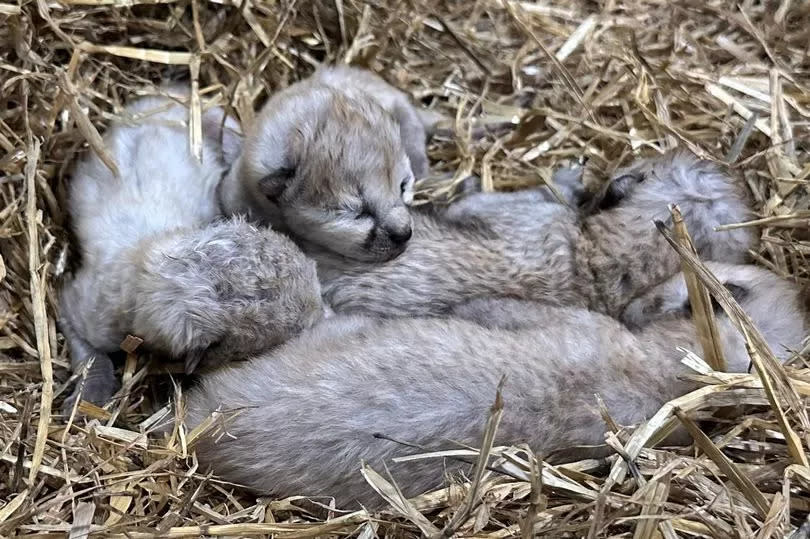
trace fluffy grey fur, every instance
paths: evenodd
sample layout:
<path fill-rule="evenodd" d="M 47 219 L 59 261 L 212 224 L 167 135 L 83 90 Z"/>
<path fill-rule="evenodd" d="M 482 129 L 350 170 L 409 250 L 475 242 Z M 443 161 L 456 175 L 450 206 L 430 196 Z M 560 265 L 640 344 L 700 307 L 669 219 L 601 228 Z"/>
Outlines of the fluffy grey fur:
<path fill-rule="evenodd" d="M 406 206 L 412 202 L 414 176 L 426 173 L 425 130 L 422 120 L 405 95 L 370 72 L 351 67 L 327 67 L 273 96 L 264 107 L 244 140 L 243 151 L 222 184 L 220 195 L 226 212 L 244 214 L 253 220 L 271 224 L 274 229 L 288 233 L 305 246 L 310 244 L 357 260 L 376 261 L 391 259 L 401 253 L 411 236 L 411 219 Z"/>
<path fill-rule="evenodd" d="M 757 238 L 751 229 L 716 232 L 714 226 L 751 219 L 752 215 L 744 188 L 712 164 L 685 153 L 677 153 L 641 162 L 616 174 L 623 187 L 615 205 L 581 219 L 576 211 L 558 203 L 547 202 L 545 192 L 473 194 L 442 216 L 414 213 L 414 236 L 405 252 L 396 259 L 376 264 L 363 264 L 324 252 L 310 252 L 317 259 L 325 296 L 336 312 L 373 314 L 385 316 L 429 316 L 446 314 L 452 306 L 477 297 L 502 296 L 585 307 L 616 316 L 631 298 L 678 272 L 680 260 L 653 226 L 653 219 L 668 220 L 668 203 L 678 203 L 702 258 L 736 263 L 747 260 L 747 250 L 756 245 Z M 572 171 L 564 170 L 554 181 L 561 186 L 571 182 Z"/>
<path fill-rule="evenodd" d="M 117 387 L 108 353 L 116 351 L 128 332 L 143 338 L 149 348 L 176 358 L 185 357 L 189 369 L 210 354 L 218 361 L 266 350 L 315 322 L 323 312 L 314 262 L 308 260 L 292 241 L 267 229 L 259 229 L 239 219 L 211 224 L 219 213 L 215 189 L 225 169 L 227 159 L 221 144 L 222 109 L 215 109 L 205 113 L 202 163 L 195 160 L 189 148 L 185 121 L 188 109 L 166 98 L 145 98 L 128 107 L 127 113 L 140 116 L 130 125 L 113 125 L 105 136 L 105 144 L 117 162 L 122 175 L 116 179 L 95 154 L 90 154 L 76 166 L 71 184 L 69 205 L 82 258 L 80 269 L 66 281 L 61 293 L 61 327 L 70 347 L 72 367 L 78 372 L 90 358 L 96 357 L 84 386 L 83 399 L 103 405 Z M 76 391 L 65 405 L 70 406 L 78 395 Z"/>
<path fill-rule="evenodd" d="M 381 471 L 385 462 L 407 496 L 438 486 L 444 466 L 452 472 L 460 467 L 458 462 L 432 460 L 396 464 L 389 459 L 415 452 L 374 434 L 434 448 L 452 446 L 448 441 L 478 445 L 499 378 L 506 374 L 505 407 L 496 444 L 528 443 L 534 450 L 545 453 L 561 448 L 602 443 L 605 426 L 597 411 L 594 394 L 600 395 L 619 424 L 634 424 L 652 415 L 663 403 L 695 387 L 678 377 L 686 372 L 677 345 L 700 351 L 691 320 L 682 316 L 660 318 L 634 334 L 615 319 L 582 309 L 504 300 L 478 300 L 460 308 L 456 314 L 474 319 L 406 319 L 374 320 L 361 317 L 334 317 L 272 353 L 211 375 L 187 395 L 188 423 L 195 426 L 215 410 L 223 421 L 218 432 L 201 439 L 196 449 L 200 462 L 226 480 L 280 496 L 296 494 L 337 496 L 338 506 L 347 507 L 359 502 L 374 507 L 381 502 L 358 472 L 362 459 Z M 810 329 L 797 287 L 760 268 L 713 265 L 711 269 L 722 279 L 755 286 L 743 295 L 742 303 L 777 354 L 786 357 L 785 346 L 797 347 Z M 728 319 L 720 317 L 719 331 L 732 371 L 744 371 L 749 364 L 743 341 Z M 487 316 L 497 310 L 515 315 L 511 321 Z M 666 284 L 657 294 L 671 295 Z"/>

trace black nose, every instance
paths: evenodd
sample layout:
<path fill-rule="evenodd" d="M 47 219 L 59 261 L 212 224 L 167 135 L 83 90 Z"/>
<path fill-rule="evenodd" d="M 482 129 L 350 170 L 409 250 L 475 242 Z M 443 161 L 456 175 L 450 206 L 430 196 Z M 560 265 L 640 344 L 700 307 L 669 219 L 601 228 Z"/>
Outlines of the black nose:
<path fill-rule="evenodd" d="M 393 243 L 397 245 L 402 245 L 409 241 L 412 236 L 412 226 L 406 226 L 406 227 L 395 229 L 390 229 L 387 231 L 390 238 Z"/>

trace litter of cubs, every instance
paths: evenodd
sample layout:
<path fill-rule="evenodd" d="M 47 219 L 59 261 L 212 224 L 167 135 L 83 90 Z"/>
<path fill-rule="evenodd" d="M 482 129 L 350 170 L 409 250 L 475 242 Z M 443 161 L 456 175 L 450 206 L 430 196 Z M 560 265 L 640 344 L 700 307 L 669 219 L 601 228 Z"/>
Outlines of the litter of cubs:
<path fill-rule="evenodd" d="M 581 2 L 368 3 L 350 0 L 264 3 L 71 1 L 66 3 L 0 4 L 2 192 L 0 390 L 0 536 L 532 537 L 810 537 L 810 310 L 807 255 L 810 224 L 810 58 L 806 46 L 810 9 L 798 3 Z"/>

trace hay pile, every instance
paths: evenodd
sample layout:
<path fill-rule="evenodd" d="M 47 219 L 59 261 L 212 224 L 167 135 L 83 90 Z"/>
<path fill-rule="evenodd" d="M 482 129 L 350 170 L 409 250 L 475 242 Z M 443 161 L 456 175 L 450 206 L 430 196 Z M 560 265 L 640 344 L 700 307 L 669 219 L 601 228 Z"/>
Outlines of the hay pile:
<path fill-rule="evenodd" d="M 203 102 L 226 104 L 247 124 L 268 94 L 308 74 L 319 61 L 346 61 L 371 67 L 449 119 L 429 147 L 436 181 L 424 182 L 423 199 L 451 195 L 455 184 L 473 172 L 482 176 L 485 188 L 509 189 L 542 183 L 561 160 L 588 155 L 593 170 L 605 173 L 639 153 L 684 146 L 705 157 L 731 163 L 745 178 L 757 199 L 763 242 L 760 263 L 803 282 L 810 278 L 810 136 L 810 7 L 799 1 L 610 0 L 583 2 L 575 0 L 435 2 L 428 0 L 369 2 L 342 0 L 259 2 L 220 0 L 38 0 L 0 4 L 0 227 L 0 318 L 0 536 L 98 533 L 130 536 L 263 535 L 279 537 L 463 535 L 506 536 L 781 537 L 801 525 L 810 510 L 808 395 L 810 372 L 800 361 L 762 381 L 753 376 L 704 377 L 707 387 L 669 406 L 643 430 L 619 430 L 608 437 L 614 456 L 557 467 L 543 465 L 521 449 L 492 448 L 489 461 L 510 473 L 485 475 L 471 490 L 484 501 L 473 505 L 469 487 L 460 482 L 406 504 L 395 500 L 389 512 L 346 514 L 303 502 L 257 498 L 205 475 L 186 454 L 195 432 L 164 445 L 142 435 L 160 401 L 147 360 L 131 355 L 124 370 L 130 397 L 107 411 L 93 410 L 94 422 L 66 425 L 57 415 L 68 376 L 66 350 L 55 324 L 55 289 L 68 257 L 64 202 L 68 164 L 89 146 L 103 152 L 98 135 L 128 99 L 171 77 L 191 86 Z M 672 450 L 642 448 L 675 413 L 697 436 L 696 448 Z M 367 475 L 384 491 L 384 469 Z M 746 409 L 727 408 L 744 401 Z"/>

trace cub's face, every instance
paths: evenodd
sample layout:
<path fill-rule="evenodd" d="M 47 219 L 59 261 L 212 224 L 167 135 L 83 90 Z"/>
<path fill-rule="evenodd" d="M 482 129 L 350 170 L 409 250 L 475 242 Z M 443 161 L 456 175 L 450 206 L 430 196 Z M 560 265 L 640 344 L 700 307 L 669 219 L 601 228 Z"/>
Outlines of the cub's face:
<path fill-rule="evenodd" d="M 411 219 L 407 206 L 412 202 L 414 177 L 409 160 L 403 148 L 398 125 L 390 115 L 373 101 L 350 98 L 335 91 L 313 92 L 318 98 L 309 110 L 298 108 L 298 118 L 293 122 L 280 159 L 269 159 L 254 148 L 252 156 L 250 147 L 244 154 L 246 174 L 254 191 L 252 195 L 264 206 L 263 213 L 274 215 L 273 225 L 284 230 L 303 244 L 362 261 L 387 261 L 404 252 L 412 233 Z"/>

